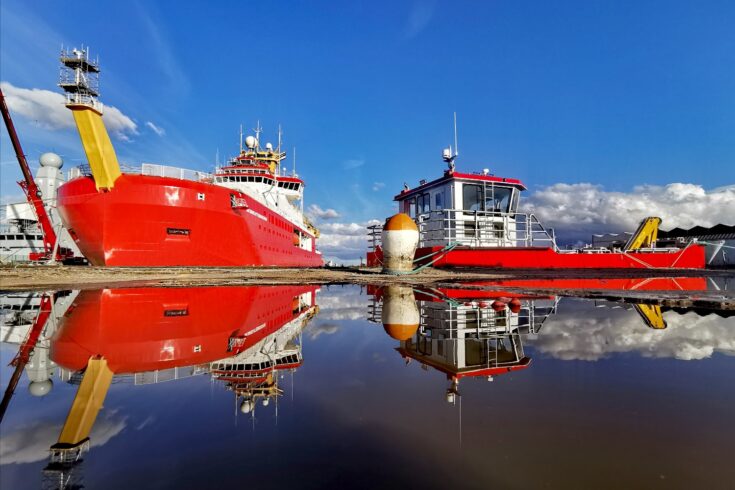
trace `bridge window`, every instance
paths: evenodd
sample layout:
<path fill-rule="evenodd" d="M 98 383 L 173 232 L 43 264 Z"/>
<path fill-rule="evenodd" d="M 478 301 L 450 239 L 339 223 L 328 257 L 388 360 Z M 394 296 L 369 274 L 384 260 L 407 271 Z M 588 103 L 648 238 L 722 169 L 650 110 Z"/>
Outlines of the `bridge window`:
<path fill-rule="evenodd" d="M 492 187 L 493 193 L 488 192 L 487 195 L 486 210 L 498 212 L 508 212 L 509 205 L 511 199 L 512 189 L 507 187 Z M 491 187 L 486 190 L 490 191 Z"/>
<path fill-rule="evenodd" d="M 482 211 L 484 199 L 483 186 L 474 184 L 464 184 L 462 189 L 463 199 L 463 210 L 470 211 Z"/>
<path fill-rule="evenodd" d="M 443 192 L 439 191 L 435 196 L 435 209 L 439 210 L 443 209 Z"/>

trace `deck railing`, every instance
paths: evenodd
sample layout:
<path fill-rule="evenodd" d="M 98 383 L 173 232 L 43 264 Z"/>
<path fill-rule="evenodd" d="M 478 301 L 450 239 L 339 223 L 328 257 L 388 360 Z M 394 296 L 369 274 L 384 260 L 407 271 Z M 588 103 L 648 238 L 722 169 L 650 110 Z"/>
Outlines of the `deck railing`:
<path fill-rule="evenodd" d="M 123 164 L 120 165 L 121 172 L 127 174 L 136 174 L 154 176 L 175 178 L 183 180 L 200 181 L 207 181 L 212 179 L 212 174 L 205 172 L 169 166 L 147 163 L 143 163 L 140 167 Z M 85 164 L 70 169 L 68 173 L 68 180 L 84 175 L 91 176 L 92 174 L 90 166 Z"/>
<path fill-rule="evenodd" d="M 539 221 L 533 214 L 459 210 L 455 209 L 444 209 L 421 214 L 415 220 L 419 230 L 419 247 L 438 246 L 456 243 L 463 246 L 476 247 L 550 247 L 558 251 L 555 238 Z M 368 228 L 368 241 L 372 251 L 381 243 L 382 225 L 373 225 Z"/>

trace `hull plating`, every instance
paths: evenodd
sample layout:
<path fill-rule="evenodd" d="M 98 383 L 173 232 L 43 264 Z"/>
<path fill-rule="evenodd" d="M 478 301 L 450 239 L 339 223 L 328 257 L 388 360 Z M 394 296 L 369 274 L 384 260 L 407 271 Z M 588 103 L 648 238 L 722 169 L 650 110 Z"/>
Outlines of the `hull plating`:
<path fill-rule="evenodd" d="M 701 269 L 705 267 L 705 256 L 704 247 L 700 245 L 692 245 L 686 248 L 673 252 L 590 253 L 559 253 L 550 248 L 504 248 L 468 249 L 458 248 L 449 252 L 434 263 L 434 267 L 469 267 L 527 269 L 675 269 Z M 430 253 L 439 251 L 442 247 L 428 247 L 417 250 L 416 257 L 421 257 Z"/>
<path fill-rule="evenodd" d="M 318 267 L 323 265 L 321 254 L 294 246 L 294 231 L 298 227 L 245 194 L 212 184 L 162 177 L 134 175 L 121 175 L 110 192 L 98 192 L 91 177 L 79 177 L 60 187 L 58 193 L 58 206 L 62 220 L 82 252 L 93 265 L 120 266 L 251 266 Z M 232 207 L 232 195 L 238 200 L 238 207 Z"/>

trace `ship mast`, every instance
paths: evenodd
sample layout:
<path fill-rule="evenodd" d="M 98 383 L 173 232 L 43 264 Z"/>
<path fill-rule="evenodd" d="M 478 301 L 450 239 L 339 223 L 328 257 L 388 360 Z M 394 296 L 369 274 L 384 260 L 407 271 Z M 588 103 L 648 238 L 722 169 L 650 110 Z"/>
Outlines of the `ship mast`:
<path fill-rule="evenodd" d="M 109 190 L 114 187 L 114 183 L 121 174 L 120 167 L 108 133 L 102 119 L 102 106 L 97 99 L 99 95 L 99 64 L 97 60 L 90 60 L 88 48 L 66 50 L 62 48 L 60 59 L 62 65 L 60 74 L 59 87 L 65 91 L 67 101 L 65 106 L 71 110 L 98 190 L 103 189 Z"/>

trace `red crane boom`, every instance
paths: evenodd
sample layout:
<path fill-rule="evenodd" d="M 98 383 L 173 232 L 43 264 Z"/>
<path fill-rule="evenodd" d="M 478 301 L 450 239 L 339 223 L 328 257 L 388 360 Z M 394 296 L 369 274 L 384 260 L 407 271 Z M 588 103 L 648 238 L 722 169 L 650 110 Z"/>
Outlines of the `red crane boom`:
<path fill-rule="evenodd" d="M 51 259 L 57 239 L 57 237 L 47 211 L 42 200 L 42 195 L 34 180 L 19 140 L 6 103 L 4 95 L 0 88 L 0 109 L 19 164 L 25 180 L 18 182 L 26 195 L 28 202 L 32 205 L 41 228 L 43 237 L 44 253 L 31 257 L 32 259 L 39 260 Z M 60 260 L 64 258 L 58 249 L 55 259 Z M 48 199 L 53 196 L 47 196 Z"/>

